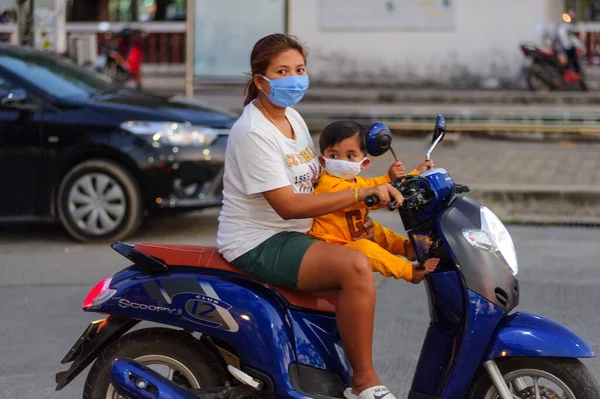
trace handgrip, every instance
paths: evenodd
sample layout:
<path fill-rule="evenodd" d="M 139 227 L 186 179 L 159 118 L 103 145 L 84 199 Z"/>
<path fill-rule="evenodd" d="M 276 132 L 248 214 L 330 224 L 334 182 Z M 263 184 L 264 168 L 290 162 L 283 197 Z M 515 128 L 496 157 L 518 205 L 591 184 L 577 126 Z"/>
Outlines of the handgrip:
<path fill-rule="evenodd" d="M 371 195 L 366 197 L 364 202 L 368 207 L 372 207 L 380 203 L 380 200 L 378 196 L 376 195 Z"/>
<path fill-rule="evenodd" d="M 455 192 L 458 194 L 463 193 L 469 192 L 470 190 L 470 188 L 468 186 L 459 184 L 456 184 Z"/>

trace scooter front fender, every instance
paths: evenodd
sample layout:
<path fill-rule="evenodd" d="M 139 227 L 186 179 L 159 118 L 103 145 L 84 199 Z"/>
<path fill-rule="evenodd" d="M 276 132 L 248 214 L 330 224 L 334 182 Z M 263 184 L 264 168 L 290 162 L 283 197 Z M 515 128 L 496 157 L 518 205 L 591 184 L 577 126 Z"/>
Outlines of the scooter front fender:
<path fill-rule="evenodd" d="M 571 330 L 553 321 L 537 315 L 525 312 L 517 312 L 504 318 L 500 324 L 494 337 L 491 342 L 485 360 L 506 357 L 552 357 L 575 358 L 590 358 L 596 356 L 595 352 L 589 344 Z"/>

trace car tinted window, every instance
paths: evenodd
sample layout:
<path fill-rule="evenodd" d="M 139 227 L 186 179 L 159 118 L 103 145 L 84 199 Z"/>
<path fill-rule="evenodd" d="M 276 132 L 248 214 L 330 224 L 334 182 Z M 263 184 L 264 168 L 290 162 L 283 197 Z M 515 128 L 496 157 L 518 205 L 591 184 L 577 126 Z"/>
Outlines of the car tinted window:
<path fill-rule="evenodd" d="M 56 57 L 38 54 L 18 53 L 0 53 L 0 62 L 1 66 L 48 93 L 62 98 L 87 96 L 98 91 L 106 90 L 113 84 L 110 78 L 88 70 Z"/>

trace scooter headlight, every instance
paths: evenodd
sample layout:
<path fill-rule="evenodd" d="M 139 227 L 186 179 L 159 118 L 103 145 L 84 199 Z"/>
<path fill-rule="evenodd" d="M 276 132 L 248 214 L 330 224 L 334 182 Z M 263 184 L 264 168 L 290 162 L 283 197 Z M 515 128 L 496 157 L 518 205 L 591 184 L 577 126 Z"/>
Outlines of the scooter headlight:
<path fill-rule="evenodd" d="M 503 259 L 511 271 L 513 275 L 517 275 L 518 271 L 518 263 L 516 253 L 512 239 L 508 231 L 504 225 L 494 213 L 483 205 L 480 209 L 481 222 L 482 226 L 480 230 L 472 229 L 463 229 L 463 235 L 468 242 L 475 247 L 484 250 L 494 253 Z"/>

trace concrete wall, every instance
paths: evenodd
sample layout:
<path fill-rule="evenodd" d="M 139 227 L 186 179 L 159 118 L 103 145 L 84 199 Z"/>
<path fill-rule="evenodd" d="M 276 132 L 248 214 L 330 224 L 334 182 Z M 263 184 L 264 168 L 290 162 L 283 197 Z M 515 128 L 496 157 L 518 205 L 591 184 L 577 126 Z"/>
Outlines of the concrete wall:
<path fill-rule="evenodd" d="M 522 41 L 540 41 L 542 35 L 535 26 L 540 23 L 554 23 L 559 20 L 562 13 L 562 0 L 454 0 L 455 16 L 455 28 L 444 31 L 411 31 L 396 29 L 376 30 L 321 30 L 319 26 L 319 0 L 290 0 L 290 33 L 296 35 L 307 44 L 309 52 L 308 67 L 312 80 L 336 83 L 392 84 L 413 85 L 432 84 L 457 87 L 479 86 L 481 82 L 491 77 L 498 78 L 505 85 L 515 81 L 524 60 L 518 45 Z"/>
<path fill-rule="evenodd" d="M 0 12 L 4 11 L 6 9 L 16 9 L 17 0 L 0 0 Z"/>

